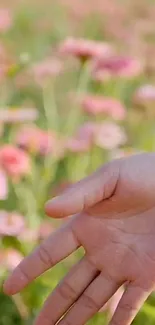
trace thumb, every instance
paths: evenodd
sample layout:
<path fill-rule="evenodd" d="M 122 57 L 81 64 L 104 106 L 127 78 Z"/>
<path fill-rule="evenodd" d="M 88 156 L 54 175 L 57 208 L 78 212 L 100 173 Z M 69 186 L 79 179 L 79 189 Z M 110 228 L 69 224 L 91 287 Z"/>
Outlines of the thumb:
<path fill-rule="evenodd" d="M 45 206 L 45 210 L 47 214 L 52 217 L 60 218 L 75 214 L 87 209 L 100 202 L 103 200 L 110 198 L 113 194 L 115 190 L 119 176 L 119 160 L 107 164 L 102 167 L 90 176 L 80 181 L 73 185 L 61 195 L 48 201 Z"/>

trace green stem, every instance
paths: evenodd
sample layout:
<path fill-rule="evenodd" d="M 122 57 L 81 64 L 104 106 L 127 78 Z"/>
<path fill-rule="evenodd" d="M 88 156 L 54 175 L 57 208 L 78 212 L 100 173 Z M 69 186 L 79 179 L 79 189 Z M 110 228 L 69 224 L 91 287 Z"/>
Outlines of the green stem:
<path fill-rule="evenodd" d="M 23 300 L 21 295 L 20 294 L 12 296 L 12 299 L 17 308 L 18 311 L 20 315 L 21 319 L 25 320 L 29 320 L 28 319 L 30 315 L 29 311 Z"/>
<path fill-rule="evenodd" d="M 73 134 L 73 133 L 80 124 L 81 120 L 82 115 L 83 117 L 82 110 L 79 106 L 79 104 L 78 102 L 81 95 L 81 94 L 86 92 L 88 87 L 88 85 L 90 78 L 89 68 L 88 64 L 84 64 L 86 65 L 82 65 L 80 72 L 80 76 L 79 77 L 77 90 L 75 96 L 75 103 L 69 113 L 67 121 L 65 127 L 65 133 L 69 135 Z"/>

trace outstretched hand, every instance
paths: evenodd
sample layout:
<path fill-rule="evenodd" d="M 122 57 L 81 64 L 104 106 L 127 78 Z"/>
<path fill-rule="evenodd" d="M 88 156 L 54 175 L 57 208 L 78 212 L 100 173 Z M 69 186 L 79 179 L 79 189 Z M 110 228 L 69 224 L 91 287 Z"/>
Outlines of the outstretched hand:
<path fill-rule="evenodd" d="M 59 284 L 48 298 L 39 316 L 36 321 L 36 325 L 54 325 L 60 320 L 59 325 L 81 325 L 86 323 L 114 294 L 121 285 L 126 283 L 126 288 L 112 319 L 110 325 L 129 325 L 147 298 L 154 288 L 155 280 L 155 154 L 141 154 L 114 161 L 104 166 L 92 175 L 76 184 L 60 196 L 47 203 L 46 208 L 47 214 L 54 217 L 62 217 L 73 215 L 68 222 L 46 240 L 29 256 L 25 258 L 6 281 L 4 285 L 4 291 L 8 294 L 14 294 L 20 291 L 29 283 L 77 249 L 78 247 L 83 246 L 85 253 L 81 261 L 76 264 Z"/>

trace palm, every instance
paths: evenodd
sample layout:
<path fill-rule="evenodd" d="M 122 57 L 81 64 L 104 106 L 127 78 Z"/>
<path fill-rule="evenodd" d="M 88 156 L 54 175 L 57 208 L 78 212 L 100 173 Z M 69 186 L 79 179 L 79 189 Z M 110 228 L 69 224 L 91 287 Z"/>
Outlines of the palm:
<path fill-rule="evenodd" d="M 37 321 L 37 325 L 54 324 L 65 314 L 64 318 L 60 321 L 61 325 L 71 324 L 82 325 L 109 300 L 122 284 L 127 283 L 127 287 L 110 324 L 126 325 L 130 324 L 139 309 L 152 290 L 155 282 L 155 201 L 155 182 L 152 176 L 154 171 L 155 161 L 155 156 L 151 154 L 144 154 L 117 161 L 99 171 L 87 180 L 81 182 L 62 196 L 48 205 L 47 210 L 56 216 L 80 212 L 71 218 L 67 225 L 47 240 L 30 256 L 23 261 L 6 284 L 5 288 L 8 293 L 14 293 L 18 291 L 37 276 L 82 245 L 85 250 L 85 257 L 76 265 L 59 285 L 48 299 Z"/>

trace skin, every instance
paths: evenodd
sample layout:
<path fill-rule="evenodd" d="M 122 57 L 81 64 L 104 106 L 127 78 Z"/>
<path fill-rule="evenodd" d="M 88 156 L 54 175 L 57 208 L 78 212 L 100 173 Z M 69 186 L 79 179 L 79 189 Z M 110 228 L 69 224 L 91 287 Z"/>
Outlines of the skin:
<path fill-rule="evenodd" d="M 104 166 L 92 175 L 76 184 L 60 196 L 46 203 L 46 211 L 49 216 L 61 218 L 72 215 L 63 226 L 46 240 L 29 256 L 24 259 L 5 282 L 4 287 L 5 293 L 11 295 L 20 291 L 29 283 L 77 249 L 82 246 L 85 252 L 83 258 L 72 268 L 47 299 L 40 314 L 36 320 L 34 325 L 53 325 L 59 321 L 59 325 L 81 325 L 86 323 L 114 294 L 122 284 L 125 284 L 125 291 L 111 320 L 109 325 L 129 325 L 132 321 L 147 298 L 154 289 L 155 279 L 155 154 L 147 153 L 116 160 Z"/>

